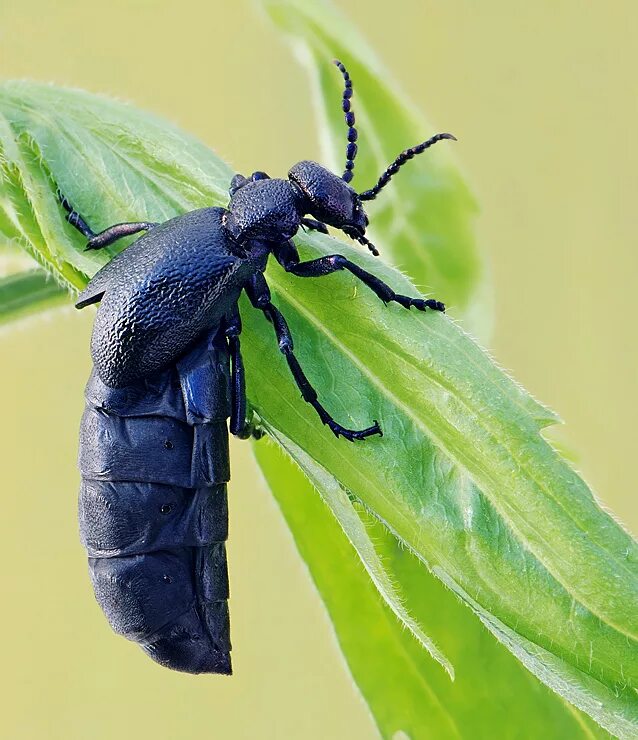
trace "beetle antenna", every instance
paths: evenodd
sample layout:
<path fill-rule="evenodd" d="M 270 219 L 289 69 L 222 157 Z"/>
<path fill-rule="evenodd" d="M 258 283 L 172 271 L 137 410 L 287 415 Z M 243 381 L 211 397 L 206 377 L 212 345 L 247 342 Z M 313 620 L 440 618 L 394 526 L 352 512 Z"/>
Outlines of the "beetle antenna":
<path fill-rule="evenodd" d="M 380 177 L 376 185 L 372 188 L 360 194 L 359 197 L 361 201 L 373 200 L 383 188 L 406 162 L 427 149 L 441 140 L 448 139 L 456 141 L 456 137 L 449 133 L 440 133 L 435 135 L 426 141 L 418 145 L 405 150 L 388 167 Z"/>
<path fill-rule="evenodd" d="M 353 178 L 354 162 L 357 152 L 357 143 L 358 133 L 355 127 L 355 117 L 354 113 L 351 109 L 351 100 L 353 93 L 352 81 L 343 63 L 335 59 L 334 63 L 339 69 L 343 76 L 345 84 L 342 100 L 342 109 L 344 113 L 345 121 L 348 127 L 345 169 L 341 178 L 348 184 Z"/>

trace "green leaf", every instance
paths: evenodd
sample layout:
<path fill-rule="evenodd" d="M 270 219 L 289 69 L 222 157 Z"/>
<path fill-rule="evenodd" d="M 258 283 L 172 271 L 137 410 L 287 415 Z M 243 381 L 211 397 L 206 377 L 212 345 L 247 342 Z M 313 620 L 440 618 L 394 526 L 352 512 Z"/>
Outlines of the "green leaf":
<path fill-rule="evenodd" d="M 55 193 L 55 186 L 74 197 L 73 203 L 92 223 L 110 225 L 109 218 L 115 212 L 121 221 L 140 217 L 159 221 L 200 204 L 221 203 L 227 200 L 224 186 L 232 175 L 231 170 L 209 150 L 194 139 L 154 117 L 101 97 L 77 91 L 62 92 L 54 86 L 19 82 L 3 84 L 0 96 L 0 233 L 25 249 L 42 265 L 73 289 L 80 290 L 92 274 L 107 262 L 120 247 L 85 254 L 79 235 L 66 222 Z"/>
<path fill-rule="evenodd" d="M 632 691 L 625 691 L 623 696 L 593 680 L 585 673 L 574 668 L 551 653 L 522 638 L 475 602 L 454 583 L 450 581 L 445 573 L 435 568 L 434 573 L 467 603 L 496 638 L 511 650 L 527 668 L 551 688 L 600 722 L 605 728 L 621 737 L 634 737 L 636 713 L 627 710 L 626 699 L 632 703 Z M 425 594 L 424 584 L 412 577 L 404 578 L 401 573 L 407 561 L 402 562 L 400 558 L 389 559 L 387 555 L 387 543 L 393 539 L 391 533 L 374 531 L 372 538 L 377 543 L 377 549 L 383 546 L 385 533 L 386 548 L 380 558 L 393 581 L 400 585 L 400 594 L 407 598 L 406 604 L 411 612 L 420 617 L 420 623 L 427 626 L 427 633 L 441 646 L 446 645 L 431 627 L 433 604 L 439 605 L 437 600 L 422 601 Z M 319 466 L 292 442 L 276 435 L 276 439 L 292 456 L 305 472 L 318 490 L 329 490 L 337 485 L 327 471 Z M 345 534 L 351 539 L 352 523 L 344 518 L 338 509 L 331 507 Z M 457 674 L 469 669 L 443 646 L 444 653 L 451 659 Z M 410 599 L 425 606 L 420 612 L 412 608 Z M 305 537 L 305 533 L 297 533 L 298 540 Z M 449 615 L 444 624 L 449 625 L 450 619 Z M 502 697 L 502 691 L 496 691 L 498 696 Z M 464 650 L 468 647 L 464 639 Z"/>
<path fill-rule="evenodd" d="M 325 474 L 298 448 L 288 439 L 285 446 L 295 450 L 295 458 L 303 460 L 306 469 L 315 471 L 313 476 L 318 494 L 338 521 L 365 568 L 370 579 L 387 606 L 394 615 L 400 625 L 410 631 L 414 637 L 447 672 L 450 678 L 454 679 L 454 669 L 450 662 L 436 646 L 432 640 L 426 636 L 415 621 L 406 610 L 388 572 L 378 555 L 375 546 L 348 495 L 333 478 Z M 264 458 L 257 451 L 257 458 L 267 464 L 267 459 L 264 446 Z"/>
<path fill-rule="evenodd" d="M 590 720 L 541 684 L 472 616 L 471 612 L 386 530 L 359 506 L 351 509 L 377 551 L 377 556 L 391 572 L 395 586 L 406 598 L 404 603 L 456 665 L 456 680 L 452 683 L 404 629 L 389 609 L 380 602 L 365 570 L 353 555 L 351 544 L 335 518 L 314 493 L 333 486 L 325 471 L 307 461 L 305 467 L 312 467 L 315 490 L 299 469 L 272 444 L 261 442 L 254 444 L 256 458 L 294 536 L 296 544 L 323 599 L 354 678 L 368 704 L 383 737 L 391 738 L 401 731 L 414 740 L 455 737 L 487 738 L 520 736 L 524 726 L 525 737 L 566 738 L 589 738 L 607 736 Z"/>
<path fill-rule="evenodd" d="M 328 472 L 347 493 L 383 521 L 400 541 L 454 590 L 519 658 L 544 665 L 538 674 L 606 727 L 638 728 L 636 685 L 638 677 L 637 645 L 638 547 L 620 525 L 600 508 L 586 485 L 539 433 L 556 418 L 507 377 L 453 321 L 437 313 L 417 314 L 393 305 L 385 307 L 349 275 L 339 274 L 316 280 L 294 279 L 275 264 L 266 272 L 275 300 L 290 322 L 300 362 L 335 418 L 352 427 L 379 418 L 386 436 L 357 445 L 333 438 L 299 397 L 266 319 L 242 302 L 244 355 L 248 371 L 249 400 L 270 431 Z M 223 203 L 230 172 L 203 146 L 169 126 L 125 106 L 83 93 L 27 83 L 6 83 L 0 90 L 0 157 L 6 192 L 0 215 L 0 232 L 21 244 L 61 278 L 80 288 L 107 257 L 83 252 L 83 241 L 65 222 L 54 196 L 58 184 L 96 229 L 126 218 L 158 219 L 189 208 Z M 324 236 L 298 239 L 305 258 L 340 251 L 405 294 L 416 291 L 406 278 L 368 255 Z"/>
<path fill-rule="evenodd" d="M 399 88 L 353 25 L 329 3 L 319 1 L 310 3 L 303 0 L 261 0 L 268 15 L 290 38 L 294 48 L 307 67 L 320 120 L 319 130 L 326 160 L 333 171 L 341 173 L 344 168 L 347 130 L 341 108 L 343 80 L 331 61 L 336 57 L 345 64 L 353 81 L 353 104 L 359 136 L 352 186 L 360 192 L 374 185 L 380 175 L 401 151 L 422 141 L 437 132 L 401 93 Z M 464 316 L 466 324 L 472 331 L 485 333 L 490 323 L 489 314 L 477 308 L 486 302 L 484 272 L 477 248 L 473 225 L 478 207 L 454 160 L 459 143 L 447 142 L 441 143 L 404 167 L 374 203 L 368 205 L 371 238 L 390 262 L 399 266 L 419 286 L 443 296 L 453 315 Z M 454 129 L 453 122 L 446 121 L 442 130 Z"/>
<path fill-rule="evenodd" d="M 67 290 L 61 287 L 49 276 L 39 268 L 0 277 L 0 324 L 7 323 L 11 321 L 49 309 L 55 306 L 68 305 L 69 299 Z"/>

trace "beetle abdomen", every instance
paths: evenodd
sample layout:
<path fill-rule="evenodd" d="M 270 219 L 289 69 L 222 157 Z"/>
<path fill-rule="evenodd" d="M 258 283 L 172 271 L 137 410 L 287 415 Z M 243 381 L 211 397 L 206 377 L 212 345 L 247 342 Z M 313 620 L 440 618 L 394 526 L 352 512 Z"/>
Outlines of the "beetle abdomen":
<path fill-rule="evenodd" d="M 228 605 L 228 581 L 225 546 L 228 530 L 226 483 L 229 477 L 227 418 L 229 410 L 228 352 L 223 334 L 202 341 L 172 368 L 129 386 L 115 389 L 105 386 L 94 371 L 86 388 L 87 405 L 80 430 L 80 467 L 82 474 L 79 507 L 81 537 L 89 556 L 89 566 L 96 597 L 114 631 L 140 644 L 154 660 L 173 669 L 190 672 L 231 673 Z"/>

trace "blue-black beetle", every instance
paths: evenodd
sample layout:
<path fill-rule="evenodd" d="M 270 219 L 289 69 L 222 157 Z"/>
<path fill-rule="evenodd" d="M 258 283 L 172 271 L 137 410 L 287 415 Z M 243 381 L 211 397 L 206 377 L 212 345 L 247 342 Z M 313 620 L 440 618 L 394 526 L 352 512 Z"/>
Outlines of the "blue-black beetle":
<path fill-rule="evenodd" d="M 100 249 L 127 235 L 147 232 L 98 272 L 76 301 L 78 309 L 101 301 L 94 326 L 91 347 L 94 368 L 86 389 L 86 408 L 81 425 L 79 458 L 82 477 L 79 509 L 81 537 L 87 549 L 95 595 L 115 631 L 138 643 L 157 663 L 191 673 L 231 673 L 225 541 L 228 527 L 226 484 L 229 478 L 227 419 L 232 433 L 244 437 L 252 432 L 246 417 L 245 384 L 239 338 L 241 330 L 238 301 L 242 289 L 272 323 L 281 350 L 303 397 L 335 435 L 358 441 L 382 432 L 377 422 L 362 430 L 345 429 L 328 414 L 295 357 L 292 338 L 284 317 L 272 303 L 263 273 L 271 252 L 286 271 L 301 277 L 318 277 L 343 269 L 350 271 L 386 303 L 393 301 L 407 308 L 445 310 L 441 302 L 396 294 L 388 285 L 339 254 L 301 262 L 292 238 L 300 227 L 327 232 L 327 225 L 337 228 L 378 254 L 365 235 L 368 220 L 362 204 L 374 198 L 405 162 L 451 134 L 440 134 L 400 154 L 371 189 L 359 194 L 350 187 L 357 150 L 351 79 L 342 63 L 335 61 L 345 80 L 342 105 L 348 129 L 345 170 L 341 178 L 311 160 L 293 165 L 286 179 L 272 179 L 262 172 L 232 178 L 228 208 L 201 208 L 160 224 L 146 222 L 120 223 L 95 234 L 61 193 L 60 200 L 70 223 L 88 238 L 87 249 Z"/>

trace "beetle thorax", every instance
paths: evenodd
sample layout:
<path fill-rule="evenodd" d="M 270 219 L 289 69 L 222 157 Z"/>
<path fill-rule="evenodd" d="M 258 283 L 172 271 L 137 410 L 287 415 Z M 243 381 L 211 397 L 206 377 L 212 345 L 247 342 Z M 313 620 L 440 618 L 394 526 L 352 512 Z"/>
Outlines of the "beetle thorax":
<path fill-rule="evenodd" d="M 295 190 L 289 181 L 278 179 L 263 179 L 247 182 L 234 193 L 229 203 L 226 225 L 236 240 L 240 242 L 257 239 L 280 243 L 291 238 L 296 234 L 301 222 L 300 203 Z"/>

